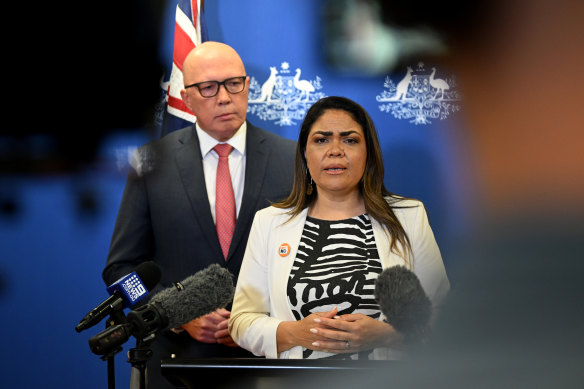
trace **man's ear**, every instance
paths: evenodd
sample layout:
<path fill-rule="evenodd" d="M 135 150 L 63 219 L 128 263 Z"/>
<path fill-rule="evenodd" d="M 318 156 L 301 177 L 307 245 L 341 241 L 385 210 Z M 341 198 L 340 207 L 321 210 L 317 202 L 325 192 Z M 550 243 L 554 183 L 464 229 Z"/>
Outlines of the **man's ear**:
<path fill-rule="evenodd" d="M 186 90 L 184 89 L 183 88 L 180 92 L 181 97 L 183 101 L 189 110 L 193 111 L 191 107 L 190 97 Z"/>

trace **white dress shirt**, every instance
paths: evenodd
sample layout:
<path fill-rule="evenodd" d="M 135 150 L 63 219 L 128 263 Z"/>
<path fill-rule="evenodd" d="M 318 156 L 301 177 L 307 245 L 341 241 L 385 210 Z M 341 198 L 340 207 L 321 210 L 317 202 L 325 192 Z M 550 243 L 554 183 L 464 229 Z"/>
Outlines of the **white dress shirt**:
<path fill-rule="evenodd" d="M 234 136 L 226 142 L 219 142 L 204 131 L 196 123 L 196 129 L 199 140 L 201 151 L 205 181 L 210 207 L 214 222 L 216 219 L 215 210 L 216 188 L 216 179 L 217 167 L 219 159 L 218 155 L 213 149 L 218 143 L 228 143 L 234 148 L 229 157 L 229 167 L 234 194 L 236 207 L 236 215 L 239 215 L 244 188 L 246 154 L 245 150 L 246 142 L 246 122 L 244 122 Z"/>

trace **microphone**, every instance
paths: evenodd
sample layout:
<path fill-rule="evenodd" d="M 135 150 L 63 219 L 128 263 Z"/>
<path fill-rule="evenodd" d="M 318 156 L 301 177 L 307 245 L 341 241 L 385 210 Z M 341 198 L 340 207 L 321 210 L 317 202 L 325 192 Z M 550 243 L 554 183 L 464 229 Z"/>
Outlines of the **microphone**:
<path fill-rule="evenodd" d="M 110 296 L 85 316 L 75 328 L 78 333 L 93 326 L 98 323 L 105 317 L 115 310 L 126 308 L 135 304 L 147 295 L 149 290 L 153 289 L 160 280 L 161 276 L 161 271 L 157 264 L 150 261 L 139 264 L 133 272 L 122 277 L 106 288 Z"/>
<path fill-rule="evenodd" d="M 178 328 L 194 319 L 226 306 L 231 302 L 234 294 L 233 276 L 227 269 L 217 264 L 213 264 L 208 267 L 194 274 L 153 296 L 149 303 L 129 312 L 127 316 L 127 322 L 110 327 L 88 340 L 92 353 L 99 355 L 104 355 L 119 351 L 120 346 L 132 336 L 142 340 L 149 337 L 155 337 L 157 333 L 173 328 Z"/>
<path fill-rule="evenodd" d="M 382 312 L 386 317 L 386 321 L 390 324 L 398 331 L 405 335 L 405 343 L 421 343 L 428 334 L 430 329 L 429 324 L 432 304 L 423 289 L 418 278 L 413 272 L 402 266 L 393 266 L 382 271 L 375 282 L 374 296 L 379 305 Z"/>

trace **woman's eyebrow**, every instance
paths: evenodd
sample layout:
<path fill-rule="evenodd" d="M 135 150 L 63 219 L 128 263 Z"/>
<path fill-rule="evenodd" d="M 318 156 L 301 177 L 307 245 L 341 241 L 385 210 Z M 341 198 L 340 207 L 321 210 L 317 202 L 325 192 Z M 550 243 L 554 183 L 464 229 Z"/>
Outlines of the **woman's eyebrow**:
<path fill-rule="evenodd" d="M 332 136 L 334 132 L 330 131 L 316 131 L 312 134 L 315 135 Z M 358 132 L 354 130 L 348 130 L 350 131 L 346 131 L 340 132 L 340 136 L 347 136 L 357 132 L 358 135 Z"/>

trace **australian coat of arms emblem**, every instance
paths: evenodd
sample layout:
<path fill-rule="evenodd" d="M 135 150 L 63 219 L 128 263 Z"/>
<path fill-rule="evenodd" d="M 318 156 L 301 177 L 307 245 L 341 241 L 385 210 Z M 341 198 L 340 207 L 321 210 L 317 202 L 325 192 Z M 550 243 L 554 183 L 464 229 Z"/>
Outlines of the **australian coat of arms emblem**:
<path fill-rule="evenodd" d="M 456 82 L 453 76 L 445 79 L 437 77 L 435 67 L 426 70 L 423 63 L 419 63 L 415 70 L 408 66 L 405 76 L 396 84 L 387 76 L 384 83 L 385 90 L 380 94 L 376 96 L 376 100 L 383 104 L 378 107 L 383 112 L 391 113 L 396 119 L 409 119 L 412 124 L 431 124 L 430 119 L 445 119 L 452 113 L 460 110 L 460 95 L 456 88 Z"/>
<path fill-rule="evenodd" d="M 313 81 L 303 77 L 301 69 L 297 68 L 294 73 L 291 72 L 289 63 L 283 62 L 280 68 L 270 67 L 270 76 L 261 84 L 252 76 L 250 82 L 248 112 L 255 115 L 262 120 L 274 121 L 275 124 L 282 126 L 295 125 L 297 120 L 302 120 L 309 107 L 319 99 L 325 97 L 324 93 L 318 91 L 322 88 L 321 79 L 317 76 Z"/>

